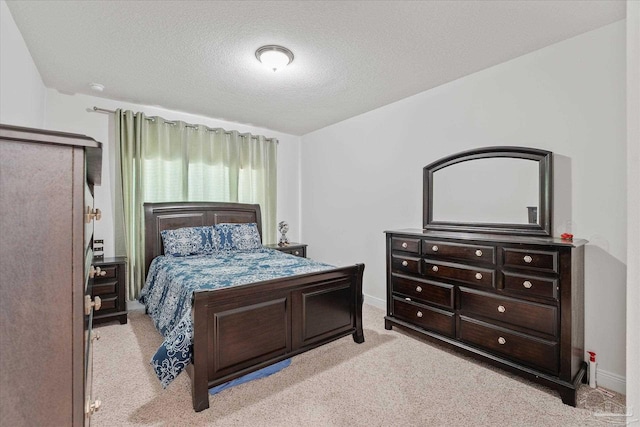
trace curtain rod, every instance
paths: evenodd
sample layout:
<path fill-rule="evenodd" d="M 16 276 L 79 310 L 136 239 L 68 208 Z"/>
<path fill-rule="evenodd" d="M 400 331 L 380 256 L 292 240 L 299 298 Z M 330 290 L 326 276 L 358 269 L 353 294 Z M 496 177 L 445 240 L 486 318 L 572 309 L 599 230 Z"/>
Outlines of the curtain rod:
<path fill-rule="evenodd" d="M 197 129 L 200 127 L 204 127 L 207 131 L 216 132 L 224 130 L 220 128 L 211 128 L 205 125 L 195 125 L 186 123 L 185 127 Z M 93 106 L 89 111 L 107 113 L 111 114 L 115 114 L 116 111 Z M 258 139 L 258 136 L 247 133 L 238 133 L 239 136 L 244 138 L 249 137 L 253 139 Z M 163 119 L 166 124 L 174 125 L 178 122 Z M 265 136 L 265 140 L 270 141 L 274 141 L 279 145 L 279 141 L 275 138 L 266 138 Z M 151 121 L 155 121 L 155 117 L 145 117 L 145 119 Z M 233 132 L 228 131 L 223 131 L 230 136 Z"/>

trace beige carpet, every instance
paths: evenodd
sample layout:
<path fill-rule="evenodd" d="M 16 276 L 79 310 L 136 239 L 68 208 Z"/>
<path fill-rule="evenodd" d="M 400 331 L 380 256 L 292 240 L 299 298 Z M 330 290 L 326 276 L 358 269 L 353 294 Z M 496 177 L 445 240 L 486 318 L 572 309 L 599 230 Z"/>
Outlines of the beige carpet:
<path fill-rule="evenodd" d="M 210 398 L 210 408 L 197 414 L 192 410 L 189 379 L 186 373 L 181 374 L 166 390 L 162 389 L 148 362 L 162 340 L 147 316 L 141 313 L 130 313 L 128 325 L 112 323 L 96 327 L 102 337 L 95 346 L 93 395 L 102 400 L 102 407 L 92 418 L 92 426 L 148 425 L 153 426 L 492 426 L 577 426 L 610 425 L 620 418 L 596 416 L 595 412 L 623 412 L 624 396 L 607 397 L 598 390 L 584 386 L 579 393 L 579 408 L 573 408 L 563 404 L 555 391 L 528 382 L 396 331 L 385 331 L 382 310 L 364 305 L 365 344 L 358 345 L 347 337 L 293 358 L 291 366 L 274 375 L 230 389 Z"/>

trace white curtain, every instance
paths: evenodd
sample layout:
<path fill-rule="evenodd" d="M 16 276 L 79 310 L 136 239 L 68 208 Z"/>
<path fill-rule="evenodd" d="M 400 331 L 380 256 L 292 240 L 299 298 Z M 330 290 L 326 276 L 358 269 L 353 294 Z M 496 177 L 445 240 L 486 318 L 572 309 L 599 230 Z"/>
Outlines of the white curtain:
<path fill-rule="evenodd" d="M 192 125 L 179 121 L 168 121 L 159 117 L 147 117 L 142 113 L 118 110 L 115 114 L 116 134 L 121 168 L 118 178 L 122 185 L 122 213 L 126 251 L 129 262 L 129 298 L 136 298 L 144 283 L 144 245 L 143 202 L 207 201 L 251 203 L 260 204 L 262 213 L 263 243 L 276 243 L 277 140 L 220 129 L 212 129 L 202 125 Z"/>

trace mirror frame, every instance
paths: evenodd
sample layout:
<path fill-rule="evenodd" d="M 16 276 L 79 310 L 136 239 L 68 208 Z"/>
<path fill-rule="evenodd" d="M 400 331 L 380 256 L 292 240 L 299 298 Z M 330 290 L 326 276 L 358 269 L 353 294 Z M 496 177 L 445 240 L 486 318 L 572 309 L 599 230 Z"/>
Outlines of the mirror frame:
<path fill-rule="evenodd" d="M 496 146 L 473 149 L 442 158 L 424 167 L 423 172 L 423 229 L 437 231 L 476 232 L 540 236 L 552 236 L 553 171 L 552 152 L 535 148 L 506 146 Z M 539 171 L 539 220 L 537 224 L 478 223 L 472 222 L 457 222 L 433 221 L 433 174 L 437 171 L 452 165 L 468 161 L 488 158 L 511 158 L 538 161 Z"/>

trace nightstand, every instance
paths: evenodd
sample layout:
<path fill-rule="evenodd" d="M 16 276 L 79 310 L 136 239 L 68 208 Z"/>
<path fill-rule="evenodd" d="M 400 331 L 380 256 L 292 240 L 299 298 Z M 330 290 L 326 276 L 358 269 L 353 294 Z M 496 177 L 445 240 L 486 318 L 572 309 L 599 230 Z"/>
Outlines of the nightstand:
<path fill-rule="evenodd" d="M 288 246 L 278 246 L 278 244 L 270 244 L 264 245 L 264 247 L 277 250 L 283 252 L 291 254 L 297 256 L 306 258 L 306 250 L 307 246 L 306 244 L 291 242 Z"/>
<path fill-rule="evenodd" d="M 95 324 L 116 320 L 123 324 L 127 324 L 126 291 L 126 257 L 117 257 L 113 258 L 94 259 L 93 265 L 101 271 L 95 275 L 91 289 L 91 297 L 99 296 L 101 300 L 101 309 L 94 314 L 93 320 Z"/>

